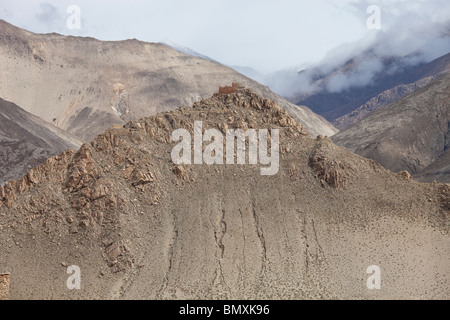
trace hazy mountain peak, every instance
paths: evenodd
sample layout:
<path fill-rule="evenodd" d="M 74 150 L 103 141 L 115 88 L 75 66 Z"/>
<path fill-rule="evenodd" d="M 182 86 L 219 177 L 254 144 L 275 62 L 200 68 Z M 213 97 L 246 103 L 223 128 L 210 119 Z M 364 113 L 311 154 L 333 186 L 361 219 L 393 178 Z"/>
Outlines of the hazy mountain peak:
<path fill-rule="evenodd" d="M 19 105 L 27 111 L 40 117 L 79 137 L 84 141 L 88 141 L 107 128 L 115 124 L 123 124 L 130 120 L 135 120 L 161 111 L 172 110 L 181 105 L 187 105 L 213 94 L 219 86 L 228 85 L 233 82 L 239 82 L 267 98 L 273 99 L 281 106 L 289 111 L 307 128 L 311 135 L 316 136 L 320 134 L 330 136 L 338 131 L 323 118 L 316 115 L 306 107 L 293 105 L 271 91 L 266 87 L 236 72 L 230 68 L 214 62 L 184 54 L 165 45 L 132 40 L 116 41 L 101 41 L 90 38 L 24 33 L 18 28 L 11 26 L 0 30 L 0 63 L 6 67 L 0 75 L 0 96 Z M 116 83 L 123 86 L 120 92 L 115 89 Z M 34 87 L 34 91 L 23 91 L 29 87 Z"/>

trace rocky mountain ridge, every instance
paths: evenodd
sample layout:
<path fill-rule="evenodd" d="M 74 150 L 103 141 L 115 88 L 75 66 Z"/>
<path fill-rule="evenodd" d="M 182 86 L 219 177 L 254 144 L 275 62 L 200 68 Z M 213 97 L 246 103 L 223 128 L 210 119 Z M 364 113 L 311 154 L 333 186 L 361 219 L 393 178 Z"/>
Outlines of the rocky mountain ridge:
<path fill-rule="evenodd" d="M 313 299 L 448 298 L 450 279 L 447 271 L 450 263 L 449 228 L 449 186 L 444 184 L 419 184 L 405 174 L 393 174 L 373 162 L 335 145 L 326 137 L 311 138 L 305 128 L 275 102 L 240 86 L 223 88 L 212 97 L 174 111 L 161 113 L 109 129 L 76 151 L 68 150 L 30 171 L 27 175 L 0 188 L 0 270 L 11 273 L 11 299 L 134 299 Z M 170 140 L 173 130 L 184 128 L 193 133 L 193 121 L 203 121 L 203 128 L 214 128 L 222 132 L 229 128 L 279 129 L 280 134 L 280 167 L 277 176 L 261 176 L 257 165 L 174 165 L 170 155 L 175 143 Z M 366 269 L 373 264 L 381 265 L 383 290 L 368 290 Z M 72 264 L 81 268 L 82 290 L 67 290 L 67 268 Z"/>

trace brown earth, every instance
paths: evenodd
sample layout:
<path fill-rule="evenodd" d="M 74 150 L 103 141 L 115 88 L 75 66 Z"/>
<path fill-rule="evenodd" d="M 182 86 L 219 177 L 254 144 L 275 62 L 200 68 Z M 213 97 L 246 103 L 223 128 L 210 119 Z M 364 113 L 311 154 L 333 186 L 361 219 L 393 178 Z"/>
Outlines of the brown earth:
<path fill-rule="evenodd" d="M 449 186 L 441 183 L 426 184 L 414 182 L 407 174 L 393 174 L 371 161 L 333 144 L 329 138 L 312 138 L 301 125 L 276 103 L 240 87 L 232 94 L 219 94 L 178 110 L 159 114 L 109 129 L 76 152 L 70 150 L 50 159 L 19 180 L 7 183 L 0 191 L 0 271 L 11 273 L 11 299 L 324 299 L 450 299 Z M 228 128 L 280 129 L 280 167 L 277 175 L 261 176 L 259 165 L 174 165 L 170 155 L 175 144 L 170 138 L 174 129 L 185 128 L 193 134 L 193 122 L 202 120 L 204 129 L 215 128 L 223 132 Z M 382 290 L 368 290 L 366 268 L 377 264 L 381 269 Z M 81 270 L 81 290 L 71 290 L 66 287 L 68 265 L 78 265 Z"/>

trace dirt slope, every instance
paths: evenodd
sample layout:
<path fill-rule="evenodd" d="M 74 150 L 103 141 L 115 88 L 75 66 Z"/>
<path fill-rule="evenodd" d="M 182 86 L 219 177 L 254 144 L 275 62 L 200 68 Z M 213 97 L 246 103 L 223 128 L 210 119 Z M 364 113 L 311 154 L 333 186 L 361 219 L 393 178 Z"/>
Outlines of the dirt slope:
<path fill-rule="evenodd" d="M 260 97 L 245 88 L 233 93 L 220 94 L 180 110 L 158 114 L 108 130 L 76 152 L 70 150 L 34 169 L 22 179 L 0 188 L 0 271 L 11 273 L 10 293 L 13 299 L 143 298 L 148 299 L 255 299 L 349 298 L 366 299 L 391 298 L 421 298 L 448 299 L 450 291 L 449 187 L 443 184 L 419 184 L 404 175 L 392 174 L 373 162 L 335 145 L 326 137 L 314 139 L 290 116 L 274 102 Z M 204 129 L 248 128 L 280 130 L 280 169 L 275 176 L 261 176 L 259 165 L 174 165 L 170 155 L 175 143 L 169 140 L 174 129 L 185 128 L 192 133 L 195 120 L 202 120 Z M 366 269 L 372 265 L 381 266 L 382 290 L 368 290 Z M 68 265 L 78 265 L 81 270 L 81 289 L 69 291 L 66 286 Z"/>

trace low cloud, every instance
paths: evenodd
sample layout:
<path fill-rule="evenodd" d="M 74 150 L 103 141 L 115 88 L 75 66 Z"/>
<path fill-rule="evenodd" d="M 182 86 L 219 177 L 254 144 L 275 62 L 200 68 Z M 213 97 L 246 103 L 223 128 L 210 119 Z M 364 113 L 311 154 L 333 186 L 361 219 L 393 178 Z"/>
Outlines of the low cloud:
<path fill-rule="evenodd" d="M 391 73 L 397 72 L 407 67 L 421 63 L 426 63 L 450 52 L 450 4 L 447 0 L 425 1 L 409 1 L 377 1 L 381 14 L 381 30 L 374 30 L 368 31 L 366 37 L 357 42 L 343 45 L 329 52 L 324 59 L 315 65 L 301 72 L 302 68 L 293 68 L 271 74 L 264 79 L 264 83 L 280 94 L 286 97 L 306 96 L 320 90 L 331 92 L 337 92 L 354 87 L 363 86 L 371 83 L 381 71 Z M 343 5 L 341 10 L 349 10 L 360 16 L 361 19 L 367 19 L 369 15 L 366 12 L 367 7 L 375 2 L 371 1 L 350 1 Z M 352 67 L 342 69 L 345 64 Z M 392 61 L 387 66 L 386 61 Z"/>

